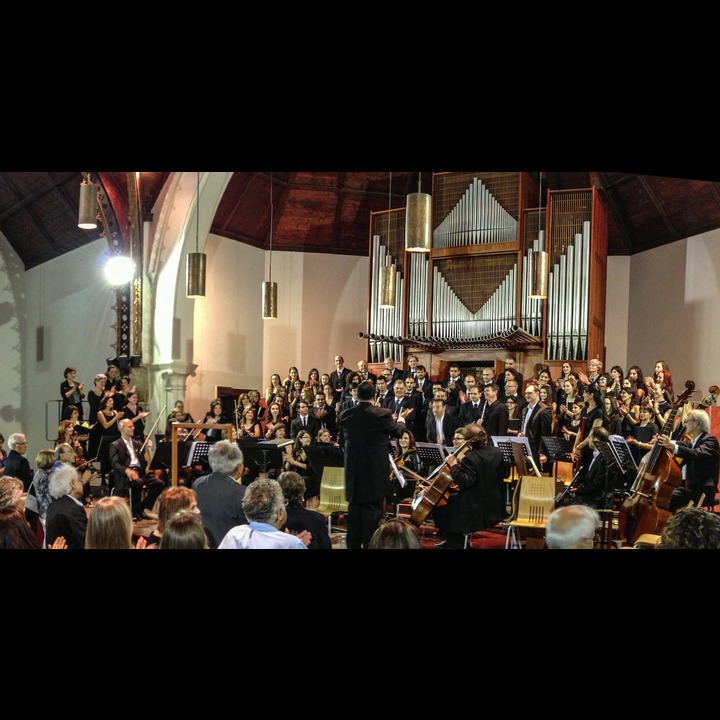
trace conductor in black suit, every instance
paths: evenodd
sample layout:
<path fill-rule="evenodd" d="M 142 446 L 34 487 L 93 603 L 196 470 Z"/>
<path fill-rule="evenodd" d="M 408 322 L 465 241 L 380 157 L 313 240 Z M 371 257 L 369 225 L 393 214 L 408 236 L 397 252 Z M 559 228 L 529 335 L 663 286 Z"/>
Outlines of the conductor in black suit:
<path fill-rule="evenodd" d="M 139 519 L 145 518 L 157 519 L 157 515 L 152 510 L 157 498 L 166 485 L 161 479 L 146 474 L 146 460 L 141 450 L 143 443 L 133 438 L 134 430 L 134 423 L 129 419 L 121 419 L 119 423 L 121 437 L 110 444 L 109 451 L 110 464 L 112 469 L 115 493 L 129 488 L 131 495 L 131 503 L 134 516 Z M 145 497 L 142 498 L 143 485 L 146 489 Z"/>
<path fill-rule="evenodd" d="M 391 409 L 378 407 L 374 404 L 375 388 L 371 381 L 363 381 L 357 388 L 359 404 L 342 411 L 339 422 L 344 440 L 344 471 L 346 496 L 349 506 L 346 541 L 348 549 L 368 548 L 371 537 L 384 517 L 387 499 L 392 497 L 390 457 L 390 437 L 400 438 L 406 428 L 404 422 L 394 422 Z"/>
<path fill-rule="evenodd" d="M 529 383 L 525 390 L 526 407 L 522 410 L 519 437 L 527 437 L 530 445 L 532 456 L 539 470 L 541 469 L 540 456 L 540 447 L 543 436 L 550 436 L 552 429 L 552 409 L 540 401 L 539 388 L 533 383 Z"/>
<path fill-rule="evenodd" d="M 673 452 L 675 456 L 683 459 L 681 484 L 673 490 L 668 507 L 673 513 L 685 506 L 691 501 L 698 506 L 702 494 L 706 495 L 702 505 L 713 505 L 715 498 L 720 468 L 720 448 L 717 437 L 710 433 L 710 417 L 704 410 L 696 409 L 689 412 L 686 419 L 686 432 L 691 438 L 690 442 L 684 441 L 673 441 L 667 436 L 659 434 L 658 443 Z"/>

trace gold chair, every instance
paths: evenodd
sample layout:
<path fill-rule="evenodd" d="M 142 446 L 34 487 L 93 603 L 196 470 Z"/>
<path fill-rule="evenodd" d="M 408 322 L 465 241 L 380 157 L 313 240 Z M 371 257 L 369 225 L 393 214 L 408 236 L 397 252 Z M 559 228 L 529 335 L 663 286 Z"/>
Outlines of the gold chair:
<path fill-rule="evenodd" d="M 345 495 L 344 467 L 336 467 L 326 466 L 323 470 L 320 489 L 319 504 L 315 510 L 327 518 L 328 524 L 328 532 L 331 533 L 332 516 L 341 513 L 347 513 L 349 509 L 349 505 Z"/>
<path fill-rule="evenodd" d="M 509 519 L 504 522 L 507 529 L 505 548 L 519 549 L 521 545 L 516 529 L 520 528 L 537 529 L 544 529 L 550 514 L 555 508 L 555 500 L 556 490 L 554 477 L 524 475 L 519 478 L 513 497 L 513 511 Z"/>

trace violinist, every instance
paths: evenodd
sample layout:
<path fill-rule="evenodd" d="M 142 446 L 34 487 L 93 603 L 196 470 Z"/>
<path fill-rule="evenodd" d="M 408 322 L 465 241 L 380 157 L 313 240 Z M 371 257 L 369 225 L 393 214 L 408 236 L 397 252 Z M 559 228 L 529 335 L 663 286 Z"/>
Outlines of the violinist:
<path fill-rule="evenodd" d="M 447 455 L 446 463 L 453 479 L 447 503 L 437 505 L 432 512 L 435 524 L 444 540 L 434 546 L 439 549 L 463 549 L 465 534 L 492 527 L 502 521 L 506 516 L 504 496 L 504 478 L 509 474 L 510 469 L 500 450 L 488 442 L 488 437 L 482 427 L 474 423 L 466 426 L 468 444 L 458 453 Z"/>
<path fill-rule="evenodd" d="M 710 417 L 704 410 L 696 409 L 688 413 L 685 424 L 687 434 L 691 437 L 690 441 L 674 441 L 664 435 L 658 436 L 658 443 L 682 460 L 682 483 L 672 491 L 669 508 L 672 513 L 692 502 L 695 506 L 699 505 L 701 496 L 706 495 L 702 505 L 714 505 L 720 467 L 720 448 L 717 437 L 710 433 Z"/>
<path fill-rule="evenodd" d="M 416 440 L 412 432 L 407 428 L 398 440 L 397 454 L 394 460 L 398 469 L 402 473 L 402 468 L 406 467 L 415 474 L 421 475 L 423 471 L 423 463 L 417 448 Z M 400 483 L 393 472 L 391 479 L 393 490 L 393 494 L 396 504 L 404 499 L 413 495 L 415 486 L 415 479 L 409 479 L 404 487 L 401 487 Z"/>

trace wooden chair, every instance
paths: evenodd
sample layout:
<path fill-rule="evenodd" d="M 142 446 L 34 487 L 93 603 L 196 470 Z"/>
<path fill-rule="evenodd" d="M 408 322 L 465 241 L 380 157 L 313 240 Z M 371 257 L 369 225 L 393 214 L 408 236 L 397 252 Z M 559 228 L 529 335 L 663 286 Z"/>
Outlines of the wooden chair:
<path fill-rule="evenodd" d="M 517 528 L 544 529 L 550 514 L 555 508 L 555 477 L 524 475 L 519 478 L 513 497 L 513 511 L 509 519 L 505 523 L 507 530 L 505 548 L 519 549 L 521 545 L 517 533 Z"/>
<path fill-rule="evenodd" d="M 315 510 L 327 518 L 328 524 L 328 532 L 331 533 L 333 515 L 349 512 L 349 505 L 345 493 L 344 468 L 340 467 L 326 466 L 323 471 L 320 488 L 319 505 Z"/>

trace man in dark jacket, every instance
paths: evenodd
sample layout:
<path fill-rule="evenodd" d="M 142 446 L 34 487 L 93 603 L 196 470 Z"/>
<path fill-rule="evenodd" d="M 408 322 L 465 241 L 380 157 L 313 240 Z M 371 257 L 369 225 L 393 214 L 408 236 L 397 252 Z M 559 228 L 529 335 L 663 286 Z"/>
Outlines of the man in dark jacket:
<path fill-rule="evenodd" d="M 487 442 L 488 438 L 484 430 L 477 423 L 465 426 L 469 432 L 468 436 L 470 451 L 459 459 L 457 455 L 448 455 L 446 459 L 453 479 L 447 504 L 438 504 L 432 511 L 434 521 L 444 540 L 435 546 L 441 549 L 463 549 L 465 534 L 493 527 L 506 517 L 504 494 L 504 479 L 509 473 L 509 467 L 500 450 Z"/>
<path fill-rule="evenodd" d="M 357 388 L 358 405 L 346 409 L 341 413 L 339 423 L 344 441 L 344 469 L 346 496 L 349 506 L 346 543 L 348 549 L 366 549 L 374 532 L 385 515 L 386 501 L 392 497 L 392 487 L 390 479 L 390 437 L 400 438 L 406 428 L 404 422 L 394 422 L 391 409 L 374 406 L 375 388 L 371 381 L 363 381 Z"/>

